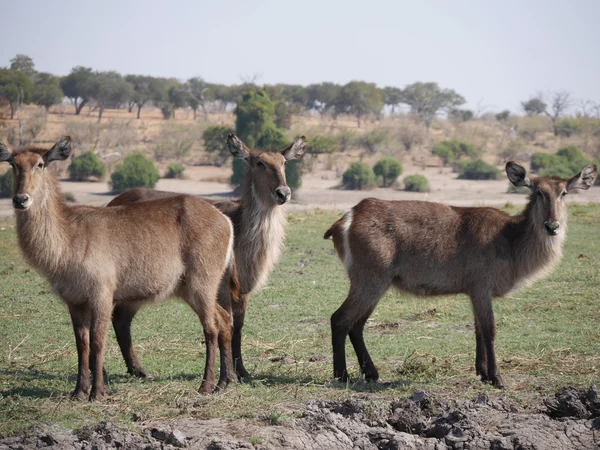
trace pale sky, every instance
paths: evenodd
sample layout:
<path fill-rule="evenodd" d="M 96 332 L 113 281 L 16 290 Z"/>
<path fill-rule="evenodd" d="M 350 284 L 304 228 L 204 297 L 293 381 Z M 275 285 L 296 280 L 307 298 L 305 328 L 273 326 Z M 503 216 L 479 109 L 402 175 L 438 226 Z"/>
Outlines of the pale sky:
<path fill-rule="evenodd" d="M 520 103 L 538 91 L 567 90 L 576 98 L 600 102 L 600 0 L 411 0 L 387 0 L 347 1 L 309 0 L 292 2 L 283 0 L 213 1 L 146 0 L 142 1 L 116 0 L 0 0 L 2 43 L 0 47 L 0 66 L 7 66 L 14 54 L 23 53 L 33 57 L 37 70 L 64 76 L 75 65 L 89 66 L 96 70 L 116 70 L 124 74 L 134 73 L 185 79 L 198 75 L 210 82 L 234 84 L 258 74 L 258 83 L 285 83 L 306 84 L 330 81 L 342 84 L 352 80 L 361 80 L 400 87 L 418 81 L 434 81 L 463 95 L 472 109 L 479 103 L 494 111 L 507 108 L 519 112 Z"/>

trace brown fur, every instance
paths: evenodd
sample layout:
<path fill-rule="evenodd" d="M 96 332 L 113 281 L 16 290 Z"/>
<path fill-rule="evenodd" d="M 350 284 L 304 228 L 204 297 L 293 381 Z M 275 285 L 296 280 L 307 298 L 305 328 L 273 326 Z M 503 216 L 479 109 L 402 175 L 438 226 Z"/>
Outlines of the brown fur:
<path fill-rule="evenodd" d="M 215 386 L 216 347 L 221 347 L 222 369 L 219 387 L 224 388 L 233 375 L 231 352 L 230 315 L 217 304 L 217 291 L 226 270 L 233 262 L 233 228 L 229 219 L 206 201 L 188 196 L 180 196 L 113 208 L 79 206 L 69 207 L 64 203 L 57 180 L 45 166 L 54 160 L 64 160 L 70 155 L 70 138 L 64 138 L 50 150 L 29 149 L 11 154 L 0 145 L 0 160 L 12 162 L 15 178 L 15 207 L 19 244 L 27 261 L 49 280 L 54 290 L 68 306 L 75 332 L 78 355 L 78 374 L 74 397 L 78 399 L 88 395 L 92 401 L 105 394 L 102 367 L 105 338 L 114 305 L 127 309 L 137 310 L 143 303 L 176 295 L 182 297 L 198 315 L 203 325 L 207 350 L 206 364 L 201 392 L 211 392 Z M 90 393 L 90 368 L 93 373 L 93 385 Z"/>
<path fill-rule="evenodd" d="M 569 180 L 546 177 L 534 178 L 526 175 L 525 169 L 510 161 L 505 169 L 514 185 L 531 187 L 532 191 L 527 205 L 521 215 L 511 216 L 497 209 L 484 207 L 463 208 L 422 201 L 385 201 L 372 198 L 361 201 L 330 228 L 323 237 L 332 239 L 337 253 L 345 265 L 350 279 L 350 289 L 347 299 L 331 317 L 332 339 L 334 358 L 334 376 L 342 380 L 348 380 L 345 356 L 345 341 L 348 333 L 357 354 L 361 370 L 368 379 L 377 380 L 378 374 L 364 343 L 363 328 L 381 297 L 390 286 L 418 295 L 466 294 L 470 296 L 474 310 L 477 345 L 476 370 L 483 380 L 502 388 L 502 381 L 497 367 L 494 347 L 495 323 L 492 308 L 492 298 L 504 296 L 510 291 L 546 275 L 560 261 L 566 230 L 566 205 L 562 195 L 572 189 L 587 189 L 592 185 L 597 171 L 595 166 L 589 166 Z"/>
<path fill-rule="evenodd" d="M 209 201 L 233 221 L 235 237 L 234 250 L 240 289 L 239 301 L 231 300 L 229 292 L 223 286 L 219 293 L 219 303 L 227 310 L 233 312 L 233 334 L 232 349 L 236 372 L 239 378 L 247 377 L 248 373 L 243 364 L 241 349 L 242 330 L 246 309 L 251 295 L 263 285 L 279 258 L 285 234 L 286 219 L 275 192 L 283 188 L 291 194 L 286 183 L 284 165 L 286 160 L 299 158 L 304 151 L 306 145 L 304 136 L 281 152 L 262 152 L 250 150 L 236 136 L 232 135 L 228 139 L 229 148 L 234 156 L 245 159 L 249 166 L 242 185 L 240 200 Z M 130 373 L 147 377 L 147 373 L 141 366 L 131 347 L 130 331 L 132 315 L 122 315 L 116 309 L 113 321 L 118 341 L 126 349 L 123 353 Z M 133 189 L 115 198 L 108 206 L 113 206 L 174 196 L 178 194 L 148 189 Z"/>

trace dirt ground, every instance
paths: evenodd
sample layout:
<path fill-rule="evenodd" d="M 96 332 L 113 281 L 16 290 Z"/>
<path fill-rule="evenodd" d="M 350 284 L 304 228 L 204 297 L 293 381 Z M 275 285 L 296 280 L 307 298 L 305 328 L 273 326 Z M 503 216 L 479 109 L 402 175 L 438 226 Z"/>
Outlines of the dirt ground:
<path fill-rule="evenodd" d="M 32 434 L 24 434 L 0 440 L 0 450 L 39 448 L 82 449 L 146 449 L 201 448 L 214 450 L 253 449 L 354 449 L 369 450 L 416 449 L 431 450 L 454 449 L 554 449 L 598 449 L 600 445 L 600 403 L 597 390 L 592 387 L 588 389 L 566 388 L 549 397 L 540 399 L 539 406 L 533 410 L 524 409 L 517 401 L 506 397 L 482 395 L 470 401 L 447 401 L 428 396 L 425 392 L 417 391 L 409 398 L 400 398 L 386 403 L 377 403 L 367 397 L 358 396 L 341 402 L 326 400 L 315 400 L 308 403 L 305 410 L 282 423 L 272 424 L 268 420 L 246 419 L 234 421 L 221 419 L 201 420 L 186 419 L 143 423 L 135 430 L 123 429 L 106 422 L 72 431 L 50 426 L 40 426 Z"/>
<path fill-rule="evenodd" d="M 348 191 L 340 188 L 340 179 L 333 170 L 318 169 L 303 176 L 303 186 L 295 193 L 293 202 L 284 207 L 289 211 L 309 210 L 315 208 L 347 210 L 363 199 L 369 197 L 376 197 L 388 200 L 424 200 L 444 203 L 459 206 L 502 206 L 508 203 L 523 205 L 526 201 L 526 195 L 507 193 L 508 183 L 506 179 L 490 181 L 459 180 L 450 168 L 428 167 L 424 168 L 408 167 L 402 176 L 418 173 L 424 174 L 430 182 L 431 192 L 427 193 L 406 192 L 397 188 L 380 188 L 369 191 Z M 231 196 L 233 189 L 226 181 L 231 173 L 229 167 L 199 166 L 187 166 L 185 180 L 160 179 L 156 188 L 162 190 L 214 197 Z M 105 182 L 76 182 L 62 181 L 62 192 L 73 194 L 77 203 L 101 206 L 106 204 L 115 196 L 110 193 L 110 186 Z M 596 187 L 567 197 L 568 202 L 591 202 L 600 203 L 600 188 Z M 9 216 L 14 214 L 10 199 L 0 199 L 0 216 Z"/>

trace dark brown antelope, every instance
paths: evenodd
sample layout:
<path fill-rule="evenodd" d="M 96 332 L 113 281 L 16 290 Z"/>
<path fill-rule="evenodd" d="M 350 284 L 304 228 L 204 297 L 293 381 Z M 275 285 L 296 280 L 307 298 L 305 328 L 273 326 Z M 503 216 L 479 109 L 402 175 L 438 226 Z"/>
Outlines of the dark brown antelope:
<path fill-rule="evenodd" d="M 326 232 L 324 237 L 333 239 L 334 246 L 347 271 L 350 281 L 350 289 L 347 298 L 331 318 L 334 376 L 343 381 L 348 381 L 344 343 L 348 334 L 357 355 L 361 371 L 367 380 L 377 380 L 379 376 L 365 345 L 363 335 L 364 326 L 382 296 L 390 286 L 421 296 L 465 293 L 470 296 L 474 312 L 476 339 L 476 371 L 484 382 L 503 387 L 495 356 L 495 325 L 491 298 L 504 296 L 510 291 L 546 276 L 561 259 L 567 219 L 565 195 L 573 189 L 588 189 L 593 183 L 597 173 L 597 166 L 588 166 L 570 179 L 531 176 L 515 162 L 508 162 L 505 167 L 509 180 L 516 186 L 527 186 L 531 191 L 527 206 L 521 214 L 513 216 L 494 208 L 482 207 L 463 208 L 422 201 L 384 201 L 372 198 L 363 200 L 349 211 Z"/>
<path fill-rule="evenodd" d="M 226 309 L 233 312 L 233 330 L 232 349 L 236 373 L 240 379 L 250 376 L 244 366 L 241 351 L 242 330 L 246 309 L 251 295 L 257 291 L 266 281 L 275 264 L 279 259 L 287 222 L 284 212 L 280 206 L 288 202 L 291 196 L 291 189 L 286 185 L 285 168 L 286 161 L 301 158 L 307 145 L 304 135 L 282 151 L 254 151 L 245 146 L 239 138 L 232 134 L 227 139 L 228 147 L 233 156 L 247 161 L 248 169 L 241 187 L 241 196 L 239 200 L 209 201 L 232 220 L 235 232 L 234 250 L 240 286 L 240 300 L 232 302 L 228 290 L 222 287 L 219 293 L 219 302 Z M 136 311 L 126 305 L 117 305 L 113 317 L 113 324 L 121 350 L 130 374 L 142 377 L 148 376 L 135 354 L 131 342 L 131 323 Z M 147 189 L 133 189 L 113 199 L 108 206 L 123 205 L 153 199 L 170 197 L 178 194 Z"/>
<path fill-rule="evenodd" d="M 178 196 L 146 203 L 112 208 L 80 206 L 69 207 L 64 203 L 57 179 L 46 166 L 56 160 L 67 160 L 71 151 L 71 140 L 67 136 L 49 150 L 33 148 L 16 151 L 12 154 L 0 143 L 0 161 L 7 161 L 12 165 L 15 177 L 15 192 L 13 203 L 16 213 L 18 241 L 26 260 L 50 281 L 54 290 L 68 306 L 74 328 L 78 357 L 78 376 L 73 398 L 96 400 L 104 395 L 103 360 L 105 339 L 114 305 L 138 309 L 143 303 L 176 295 L 182 297 L 198 315 L 203 326 L 206 343 L 206 365 L 200 392 L 211 392 L 215 386 L 216 348 L 220 346 L 222 365 L 218 388 L 224 388 L 234 375 L 231 354 L 231 315 L 217 304 L 217 293 L 227 268 L 234 264 L 232 221 L 207 202 L 190 196 Z M 93 384 L 90 393 L 90 368 L 93 374 Z"/>

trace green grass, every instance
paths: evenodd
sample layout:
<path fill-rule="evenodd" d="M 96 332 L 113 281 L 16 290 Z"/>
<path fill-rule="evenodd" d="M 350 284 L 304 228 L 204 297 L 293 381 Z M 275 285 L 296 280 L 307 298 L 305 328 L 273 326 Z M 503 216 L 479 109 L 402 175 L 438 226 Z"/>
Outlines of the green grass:
<path fill-rule="evenodd" d="M 106 362 L 110 382 L 106 399 L 99 403 L 73 402 L 68 398 L 75 385 L 76 351 L 68 311 L 58 298 L 51 293 L 48 284 L 22 261 L 12 220 L 0 219 L 0 430 L 2 436 L 42 422 L 51 422 L 74 428 L 104 420 L 133 425 L 147 420 L 174 417 L 253 417 L 269 423 L 282 423 L 302 409 L 305 402 L 313 398 L 344 398 L 360 393 L 374 399 L 386 399 L 405 395 L 420 388 L 438 395 L 469 398 L 482 391 L 496 392 L 478 381 L 474 372 L 475 341 L 470 304 L 465 295 L 418 299 L 390 292 L 381 301 L 368 324 L 365 337 L 373 359 L 380 370 L 381 384 L 357 382 L 347 385 L 331 381 L 332 369 L 329 318 L 347 295 L 347 279 L 330 241 L 322 240 L 323 233 L 340 214 L 319 211 L 291 214 L 286 250 L 264 289 L 250 301 L 243 345 L 247 368 L 254 376 L 250 383 L 234 385 L 224 393 L 208 397 L 197 394 L 204 361 L 203 335 L 198 319 L 186 305 L 175 300 L 147 306 L 137 316 L 133 327 L 134 343 L 144 365 L 157 378 L 151 382 L 128 378 L 112 330 L 109 335 Z M 523 401 L 565 385 L 587 386 L 600 380 L 600 310 L 598 306 L 600 287 L 599 205 L 571 205 L 569 230 L 563 261 L 551 277 L 494 304 L 498 327 L 497 354 L 508 394 Z M 355 355 L 348 344 L 349 371 L 358 379 Z"/>

